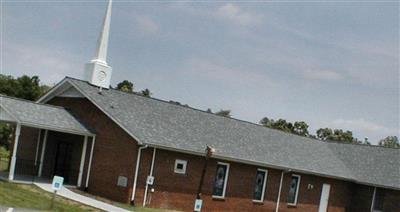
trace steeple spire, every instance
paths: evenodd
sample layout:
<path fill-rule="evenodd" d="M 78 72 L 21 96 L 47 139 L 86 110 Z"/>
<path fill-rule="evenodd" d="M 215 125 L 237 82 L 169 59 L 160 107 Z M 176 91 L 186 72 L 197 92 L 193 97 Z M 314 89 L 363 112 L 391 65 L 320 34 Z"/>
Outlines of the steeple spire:
<path fill-rule="evenodd" d="M 95 58 L 90 61 L 90 62 L 86 64 L 86 78 L 88 82 L 96 86 L 103 88 L 109 88 L 111 79 L 112 69 L 106 62 L 108 46 L 109 34 L 111 18 L 112 0 L 109 0 L 106 12 L 103 23 L 103 28 L 99 37 L 98 42 L 98 46 Z"/>
<path fill-rule="evenodd" d="M 107 52 L 109 36 L 110 24 L 111 16 L 112 0 L 109 0 L 108 5 L 104 19 L 103 24 L 103 28 L 98 40 L 98 45 L 97 54 L 95 59 L 102 61 L 106 63 Z"/>

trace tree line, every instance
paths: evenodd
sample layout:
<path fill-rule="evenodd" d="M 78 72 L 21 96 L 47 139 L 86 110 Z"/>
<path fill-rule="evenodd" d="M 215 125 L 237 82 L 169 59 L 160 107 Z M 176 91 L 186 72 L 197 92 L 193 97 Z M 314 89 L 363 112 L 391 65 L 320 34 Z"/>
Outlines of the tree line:
<path fill-rule="evenodd" d="M 309 131 L 309 125 L 303 121 L 290 122 L 284 119 L 278 119 L 276 120 L 265 117 L 260 120 L 259 124 L 266 127 L 301 136 L 327 141 L 331 141 L 370 145 L 370 144 L 367 140 L 361 141 L 354 137 L 352 131 L 340 129 L 322 128 L 317 129 L 315 134 L 311 134 Z M 34 101 L 37 99 L 50 89 L 50 86 L 41 84 L 38 76 L 32 76 L 32 77 L 24 75 L 20 77 L 15 78 L 11 76 L 0 74 L 0 94 L 24 99 Z M 135 93 L 146 97 L 150 97 L 154 94 L 147 88 L 136 92 L 133 83 L 127 80 L 124 80 L 119 82 L 114 89 L 129 93 Z M 10 143 L 10 139 L 13 130 L 11 125 L 8 124 L 0 123 L 0 145 L 4 146 L 8 149 Z M 379 141 L 378 145 L 393 148 L 400 148 L 399 140 L 397 136 L 387 136 Z M 231 110 L 224 109 L 214 112 L 209 108 L 205 111 L 207 112 L 226 117 L 232 117 Z M 169 102 L 175 104 L 190 107 L 186 104 L 183 104 L 179 102 L 170 100 Z"/>

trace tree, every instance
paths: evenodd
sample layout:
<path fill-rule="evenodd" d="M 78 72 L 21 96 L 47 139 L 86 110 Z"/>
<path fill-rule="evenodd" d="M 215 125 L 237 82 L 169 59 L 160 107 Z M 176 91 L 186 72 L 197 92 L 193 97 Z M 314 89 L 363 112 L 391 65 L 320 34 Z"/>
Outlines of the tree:
<path fill-rule="evenodd" d="M 26 75 L 16 78 L 12 76 L 8 76 L 0 74 L 0 93 L 8 96 L 20 98 L 33 101 L 36 100 L 47 91 L 51 87 L 44 85 L 40 85 L 40 80 L 38 76 L 34 76 L 30 77 Z M 0 123 L 0 145 L 5 146 L 6 149 L 9 149 L 10 141 L 12 134 L 13 130 L 13 126 L 9 124 Z"/>
<path fill-rule="evenodd" d="M 319 140 L 323 140 L 323 141 L 327 140 L 332 137 L 333 133 L 332 129 L 328 128 L 321 128 L 316 131 L 317 137 Z"/>
<path fill-rule="evenodd" d="M 129 93 L 133 93 L 134 89 L 133 83 L 127 80 L 125 80 L 117 84 L 117 88 L 116 89 L 121 91 Z"/>
<path fill-rule="evenodd" d="M 293 133 L 301 136 L 308 136 L 309 134 L 308 129 L 309 125 L 303 121 L 296 121 L 293 126 Z"/>
<path fill-rule="evenodd" d="M 362 143 L 355 138 L 354 139 L 352 132 L 348 130 L 345 131 L 341 129 L 335 129 L 333 130 L 329 128 L 321 128 L 317 130 L 317 138 L 321 140 L 327 140 L 344 142 L 349 143 Z"/>
<path fill-rule="evenodd" d="M 297 121 L 293 124 L 289 122 L 284 119 L 279 119 L 275 121 L 275 120 L 264 117 L 264 118 L 260 120 L 260 124 L 261 124 L 266 127 L 279 130 L 290 133 L 295 134 L 302 136 L 309 136 L 308 128 L 310 126 L 303 121 Z"/>
<path fill-rule="evenodd" d="M 231 110 L 222 110 L 222 109 L 214 114 L 226 117 L 231 117 Z"/>
<path fill-rule="evenodd" d="M 146 97 L 151 97 L 152 94 L 149 89 L 145 88 L 147 89 L 145 89 L 141 91 L 141 95 L 145 96 Z"/>
<path fill-rule="evenodd" d="M 381 146 L 393 148 L 400 148 L 400 145 L 399 140 L 397 136 L 387 136 L 387 137 L 379 141 L 378 145 Z"/>
<path fill-rule="evenodd" d="M 42 95 L 49 89 L 49 86 L 44 85 L 40 85 L 40 80 L 38 76 L 34 76 L 30 77 L 26 75 L 24 75 L 15 79 L 14 77 L 0 74 L 0 93 L 5 95 L 24 99 L 33 101 L 36 100 Z"/>

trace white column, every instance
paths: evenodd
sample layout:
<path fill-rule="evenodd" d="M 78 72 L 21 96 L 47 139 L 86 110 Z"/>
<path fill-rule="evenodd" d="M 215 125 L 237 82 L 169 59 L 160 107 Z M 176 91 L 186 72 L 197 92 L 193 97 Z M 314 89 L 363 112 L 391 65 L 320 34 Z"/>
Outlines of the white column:
<path fill-rule="evenodd" d="M 13 180 L 14 180 L 15 168 L 16 163 L 16 159 L 18 144 L 21 128 L 21 124 L 17 123 L 15 133 L 15 137 L 13 149 L 11 161 L 9 173 L 9 177 L 8 177 L 10 181 Z"/>
<path fill-rule="evenodd" d="M 45 130 L 45 132 L 43 142 L 41 154 L 39 169 L 38 173 L 38 177 L 41 177 L 42 175 L 43 163 L 45 152 L 46 145 L 47 141 L 48 134 L 48 130 Z"/>
<path fill-rule="evenodd" d="M 97 137 L 93 136 L 92 141 L 91 150 L 89 158 L 88 168 L 87 172 L 86 177 L 85 187 L 87 188 L 88 186 L 90 174 L 92 161 L 94 148 L 95 144 L 95 140 L 96 138 Z"/>
<path fill-rule="evenodd" d="M 87 144 L 88 136 L 85 136 L 84 139 L 82 150 L 80 165 L 78 178 L 77 185 L 79 187 L 81 186 L 82 180 L 83 171 L 85 159 L 86 153 Z"/>
<path fill-rule="evenodd" d="M 275 211 L 278 212 L 279 210 L 280 198 L 281 194 L 282 186 L 284 176 L 284 172 L 286 171 L 282 171 L 280 181 L 278 195 L 277 200 L 276 207 Z"/>

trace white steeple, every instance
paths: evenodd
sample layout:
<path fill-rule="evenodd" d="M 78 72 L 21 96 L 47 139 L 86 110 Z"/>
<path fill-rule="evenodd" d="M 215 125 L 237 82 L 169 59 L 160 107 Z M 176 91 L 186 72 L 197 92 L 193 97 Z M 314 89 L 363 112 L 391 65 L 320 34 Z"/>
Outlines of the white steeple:
<path fill-rule="evenodd" d="M 106 62 L 109 34 L 111 16 L 112 0 L 109 0 L 108 5 L 104 19 L 103 28 L 98 41 L 98 48 L 96 53 L 96 57 L 86 64 L 86 79 L 92 84 L 98 86 L 102 88 L 109 88 L 111 79 L 112 69 Z"/>

